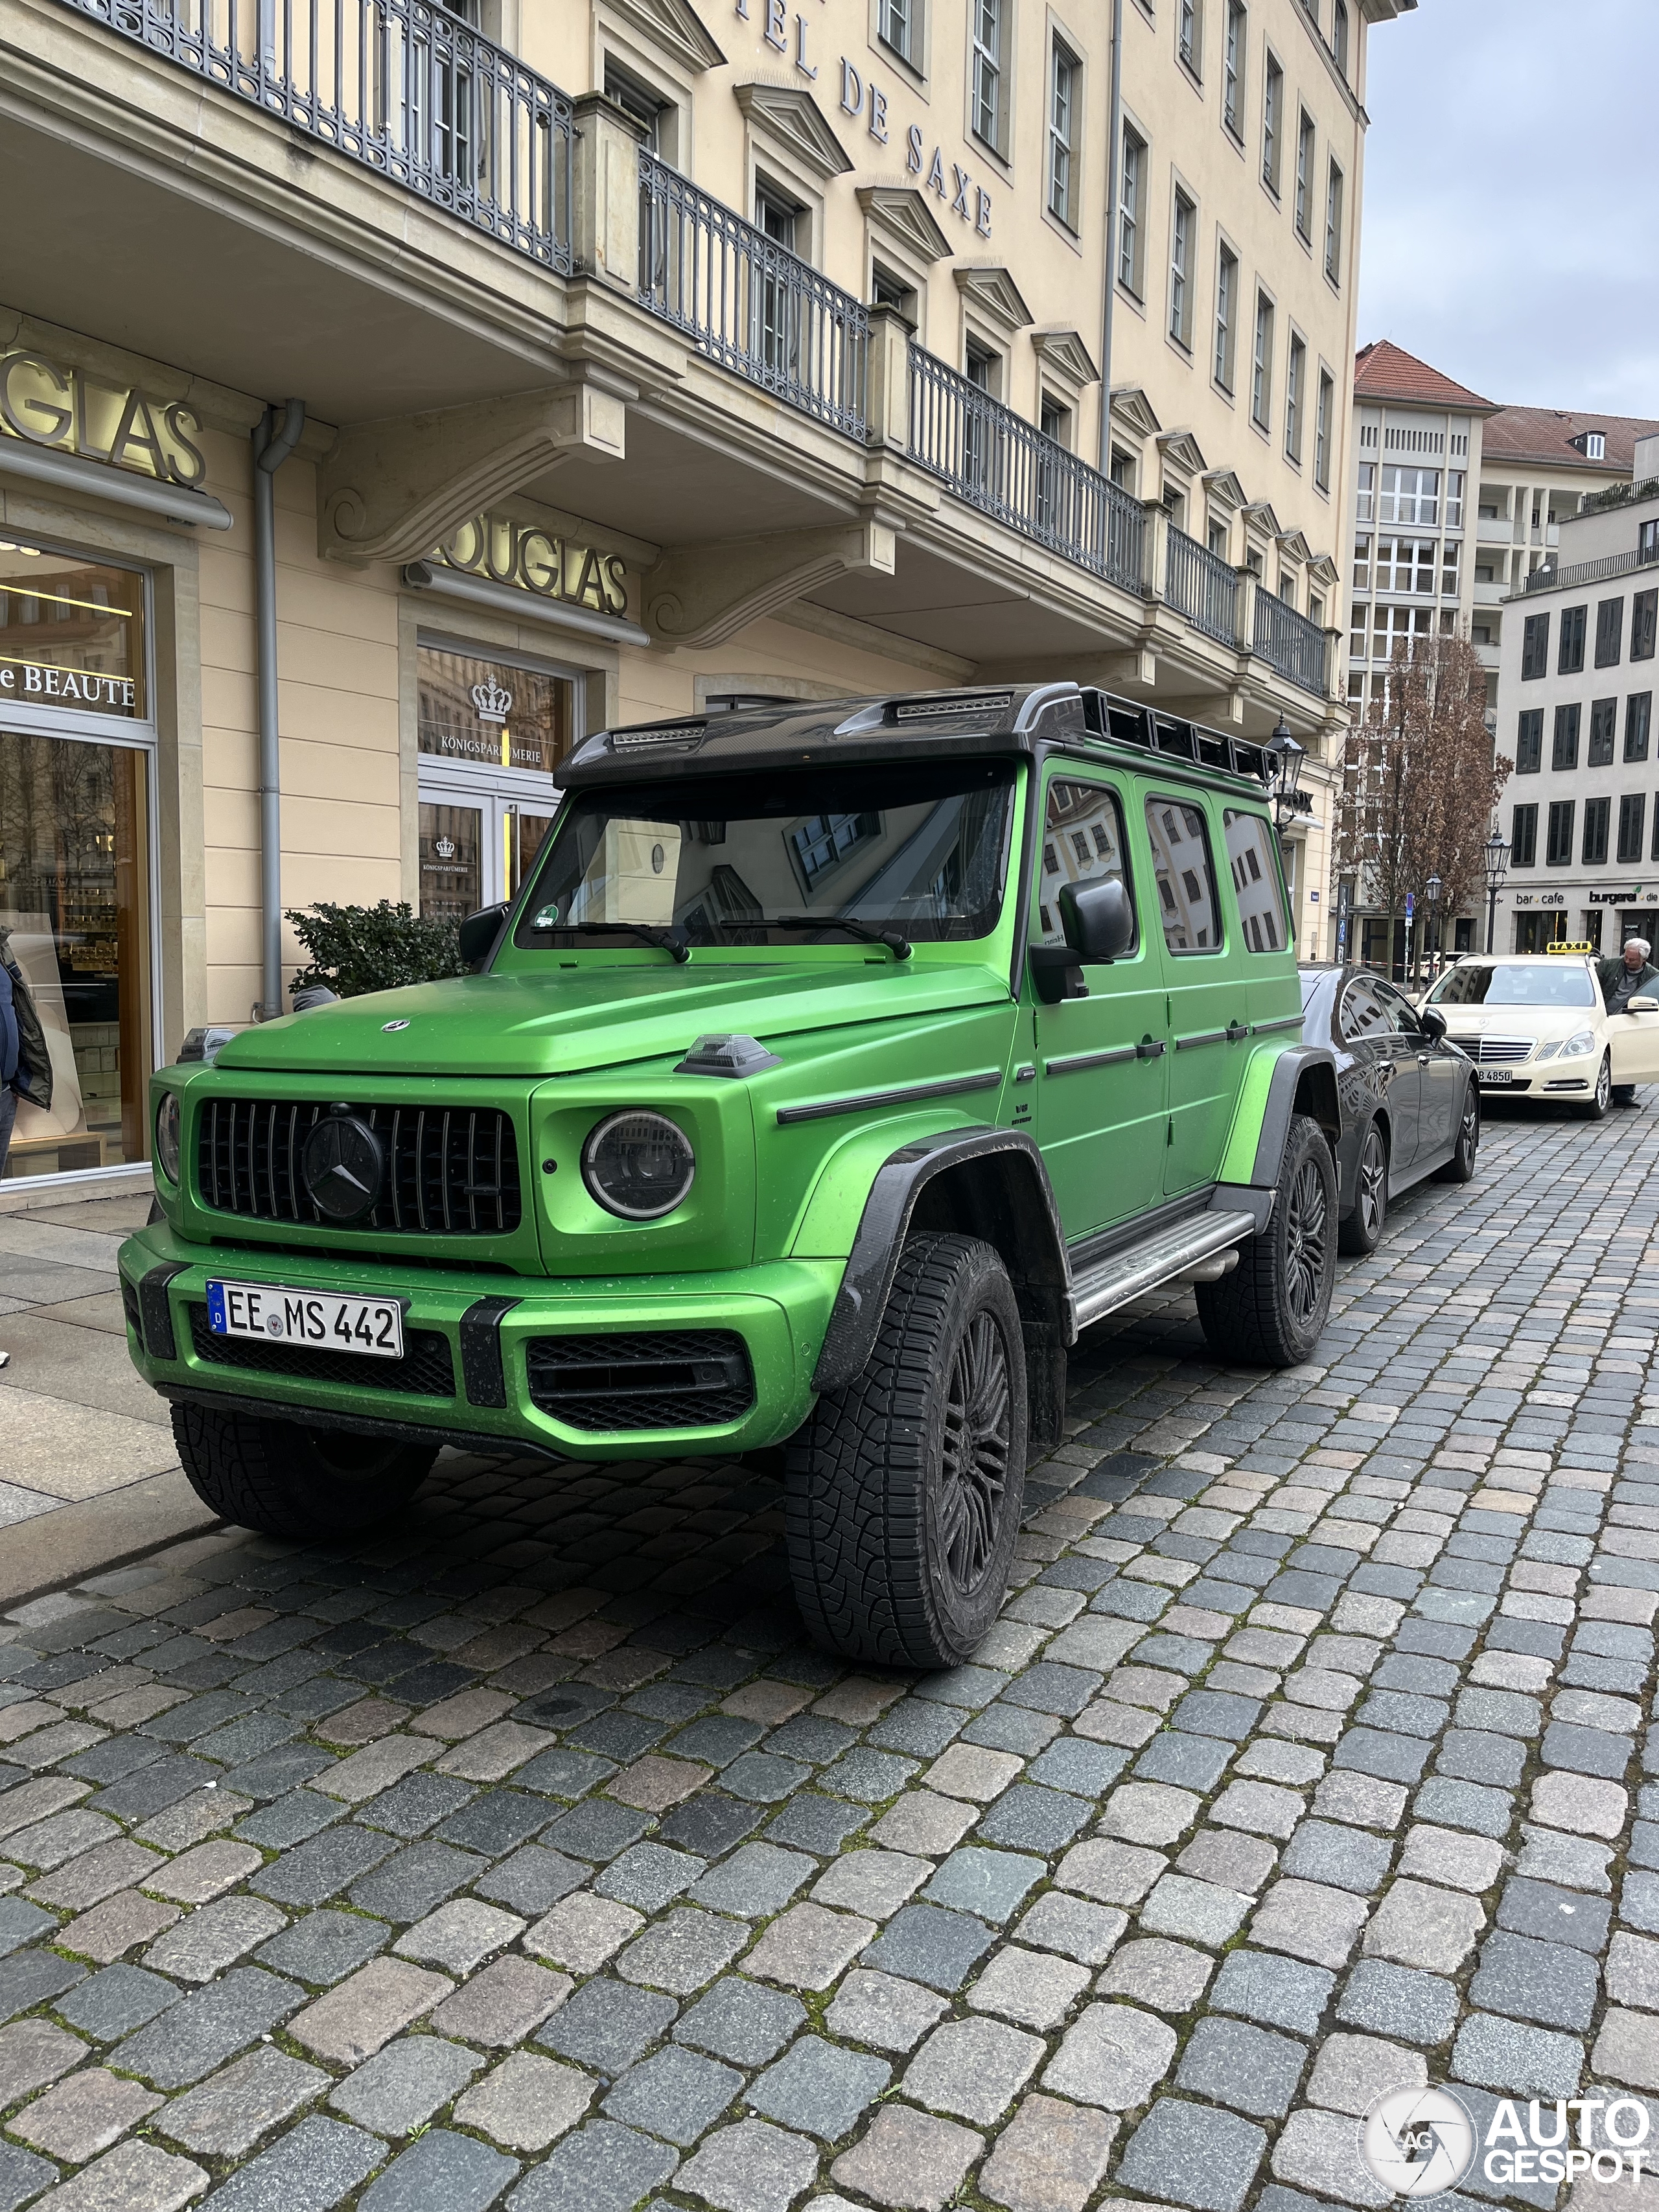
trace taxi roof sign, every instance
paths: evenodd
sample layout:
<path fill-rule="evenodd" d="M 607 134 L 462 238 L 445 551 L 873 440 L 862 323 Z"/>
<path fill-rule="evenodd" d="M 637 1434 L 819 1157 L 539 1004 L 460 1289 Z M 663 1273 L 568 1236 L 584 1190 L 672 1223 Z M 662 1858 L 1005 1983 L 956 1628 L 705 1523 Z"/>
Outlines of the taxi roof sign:
<path fill-rule="evenodd" d="M 1543 948 L 1547 955 L 1587 956 L 1599 951 L 1599 947 L 1589 941 L 1573 941 L 1556 940 L 1551 942 Z"/>

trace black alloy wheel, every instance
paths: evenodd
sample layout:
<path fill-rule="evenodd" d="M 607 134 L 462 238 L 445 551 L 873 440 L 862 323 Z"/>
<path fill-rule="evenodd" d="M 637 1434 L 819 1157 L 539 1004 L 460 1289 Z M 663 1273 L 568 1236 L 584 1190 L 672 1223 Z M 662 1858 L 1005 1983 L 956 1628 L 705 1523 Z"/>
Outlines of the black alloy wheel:
<path fill-rule="evenodd" d="M 946 1389 L 941 1472 L 937 1495 L 938 1548 L 940 1558 L 959 1595 L 969 1599 L 981 1584 L 995 1550 L 1007 1486 L 1012 1425 L 1012 1386 L 1008 1351 L 997 1320 L 988 1310 L 979 1312 L 957 1345 Z"/>
<path fill-rule="evenodd" d="M 1001 1257 L 988 1243 L 955 1232 L 918 1232 L 904 1244 L 867 1368 L 849 1384 L 823 1396 L 786 1448 L 786 1539 L 794 1591 L 807 1630 L 818 1644 L 854 1660 L 921 1668 L 951 1667 L 968 1659 L 992 1628 L 1006 1590 L 1023 1503 L 1029 1423 L 1022 1316 Z"/>
<path fill-rule="evenodd" d="M 1328 1272 L 1329 1217 L 1327 1178 L 1321 1175 L 1317 1162 L 1310 1158 L 1302 1164 L 1288 1192 L 1285 1255 L 1286 1301 L 1296 1321 L 1305 1327 L 1318 1309 Z"/>
<path fill-rule="evenodd" d="M 1237 1266 L 1213 1282 L 1199 1282 L 1194 1291 L 1200 1320 L 1211 1350 L 1226 1362 L 1286 1368 L 1310 1358 L 1328 1317 L 1335 1275 L 1336 1174 L 1327 1133 L 1310 1115 L 1293 1114 L 1285 1141 L 1272 1214 L 1266 1227 L 1241 1243 Z"/>
<path fill-rule="evenodd" d="M 1480 1133 L 1480 1097 L 1477 1083 L 1472 1079 L 1467 1085 L 1464 1102 L 1459 1121 L 1456 1141 L 1451 1159 L 1437 1171 L 1436 1181 L 1467 1183 L 1474 1176 Z"/>
<path fill-rule="evenodd" d="M 1338 1224 L 1338 1249 L 1348 1256 L 1362 1256 L 1374 1250 L 1380 1240 L 1386 1220 L 1388 1207 L 1388 1149 L 1382 1130 L 1374 1118 L 1368 1126 L 1359 1150 L 1353 1206 Z"/>

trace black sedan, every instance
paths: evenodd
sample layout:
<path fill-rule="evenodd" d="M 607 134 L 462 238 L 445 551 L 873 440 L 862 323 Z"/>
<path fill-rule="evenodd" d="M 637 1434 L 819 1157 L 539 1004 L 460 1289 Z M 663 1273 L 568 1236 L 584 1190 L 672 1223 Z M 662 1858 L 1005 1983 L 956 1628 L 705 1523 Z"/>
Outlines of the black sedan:
<path fill-rule="evenodd" d="M 1348 1255 L 1366 1255 L 1379 1243 L 1391 1197 L 1430 1176 L 1449 1182 L 1468 1182 L 1474 1176 L 1480 1133 L 1480 1095 L 1474 1063 L 1445 1037 L 1446 1022 L 1434 1007 L 1419 1009 L 1384 978 L 1352 966 L 1301 970 L 1305 1042 L 1329 1045 L 1337 1060 L 1342 1132 L 1338 1147 L 1339 1249 Z"/>

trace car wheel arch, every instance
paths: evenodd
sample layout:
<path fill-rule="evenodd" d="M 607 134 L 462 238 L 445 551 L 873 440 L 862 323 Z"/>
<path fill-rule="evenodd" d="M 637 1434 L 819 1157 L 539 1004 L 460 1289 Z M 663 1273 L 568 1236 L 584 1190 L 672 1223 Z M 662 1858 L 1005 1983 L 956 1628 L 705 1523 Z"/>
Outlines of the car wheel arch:
<path fill-rule="evenodd" d="M 1070 1275 L 1058 1210 L 1041 1153 L 1026 1131 L 983 1127 L 950 1131 L 902 1146 L 889 1158 L 872 1181 L 813 1376 L 813 1389 L 820 1394 L 846 1387 L 868 1364 L 906 1238 L 921 1231 L 958 1231 L 992 1245 L 1004 1262 L 1018 1306 L 1026 1351 L 1032 1441 L 1058 1440 L 1063 1409 L 1066 1353 L 1071 1333 Z"/>

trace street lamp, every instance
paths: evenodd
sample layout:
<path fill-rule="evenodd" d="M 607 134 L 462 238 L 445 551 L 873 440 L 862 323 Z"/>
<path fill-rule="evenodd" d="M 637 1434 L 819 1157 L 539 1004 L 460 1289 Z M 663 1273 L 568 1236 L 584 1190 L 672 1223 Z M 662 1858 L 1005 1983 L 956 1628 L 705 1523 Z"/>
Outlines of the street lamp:
<path fill-rule="evenodd" d="M 1305 750 L 1294 738 L 1282 717 L 1264 749 L 1267 757 L 1269 786 L 1273 797 L 1276 825 L 1282 832 L 1293 815 L 1300 811 L 1297 803 L 1300 775 L 1306 756 Z"/>
<path fill-rule="evenodd" d="M 1486 949 L 1488 955 L 1492 953 L 1497 898 L 1507 878 L 1507 865 L 1510 854 L 1510 847 L 1502 837 L 1495 820 L 1492 834 L 1484 848 L 1484 865 L 1488 898 L 1488 924 Z"/>
<path fill-rule="evenodd" d="M 1432 959 L 1439 951 L 1438 909 L 1443 887 L 1443 880 L 1437 873 L 1431 873 L 1426 881 L 1425 897 L 1431 921 L 1434 925 L 1434 943 L 1431 947 L 1428 943 L 1429 929 L 1425 925 L 1425 951 Z"/>

